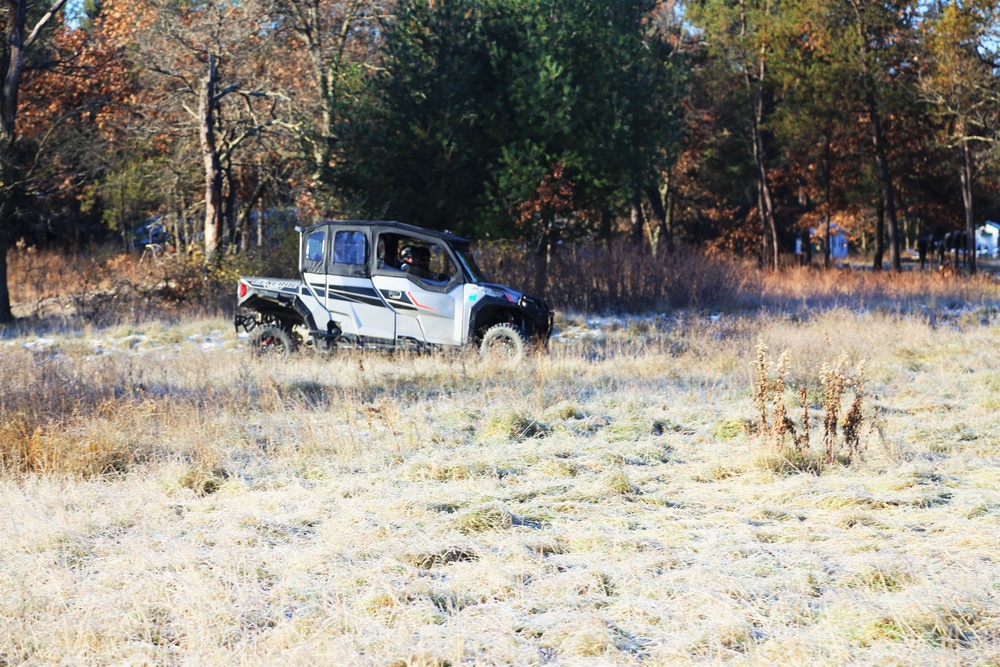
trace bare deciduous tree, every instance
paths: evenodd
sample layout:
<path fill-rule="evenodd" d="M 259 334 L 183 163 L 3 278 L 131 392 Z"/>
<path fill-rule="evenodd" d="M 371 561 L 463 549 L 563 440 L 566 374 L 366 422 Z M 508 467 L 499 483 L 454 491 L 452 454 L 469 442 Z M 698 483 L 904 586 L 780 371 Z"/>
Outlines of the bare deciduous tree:
<path fill-rule="evenodd" d="M 3 41 L 0 45 L 0 73 L 3 77 L 0 93 L 0 322 L 9 322 L 13 317 L 7 280 L 7 260 L 10 226 L 18 216 L 16 210 L 17 190 L 21 181 L 17 126 L 20 86 L 29 55 L 45 33 L 45 29 L 58 14 L 68 0 L 55 0 L 40 17 L 29 16 L 34 5 L 28 0 L 5 0 L 0 8 L 0 24 Z"/>
<path fill-rule="evenodd" d="M 156 17 L 146 34 L 139 39 L 136 60 L 150 76 L 150 86 L 156 88 L 154 117 L 171 128 L 163 134 L 174 140 L 197 141 L 201 157 L 204 182 L 204 251 L 207 264 L 215 261 L 224 239 L 224 229 L 235 225 L 237 205 L 233 180 L 233 166 L 242 152 L 249 154 L 263 150 L 263 143 L 270 133 L 286 125 L 286 96 L 274 84 L 268 62 L 280 62 L 273 33 L 273 5 L 267 0 L 229 3 L 210 0 L 194 8 L 168 3 L 148 5 Z"/>

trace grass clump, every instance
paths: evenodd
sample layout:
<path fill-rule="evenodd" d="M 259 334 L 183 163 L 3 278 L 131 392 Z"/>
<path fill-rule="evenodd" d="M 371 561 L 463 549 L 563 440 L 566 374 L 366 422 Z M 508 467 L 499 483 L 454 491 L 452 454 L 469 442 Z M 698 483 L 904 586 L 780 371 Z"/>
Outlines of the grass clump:
<path fill-rule="evenodd" d="M 714 424 L 711 429 L 711 435 L 716 439 L 724 442 L 732 440 L 744 434 L 751 433 L 754 426 L 753 421 L 743 418 L 735 418 L 720 421 Z"/>
<path fill-rule="evenodd" d="M 549 434 L 550 430 L 548 426 L 520 412 L 510 412 L 492 417 L 480 434 L 480 439 L 487 440 L 521 441 L 532 438 L 541 438 Z"/>
<path fill-rule="evenodd" d="M 655 436 L 662 436 L 669 433 L 688 435 L 693 435 L 695 431 L 680 424 L 675 423 L 669 420 L 658 420 L 653 421 L 650 427 L 649 434 Z"/>
<path fill-rule="evenodd" d="M 549 408 L 544 412 L 544 416 L 549 419 L 566 421 L 575 420 L 581 420 L 587 417 L 587 413 L 574 404 L 569 402 L 563 402 Z"/>
<path fill-rule="evenodd" d="M 403 554 L 400 559 L 420 569 L 429 569 L 457 562 L 469 562 L 479 560 L 481 555 L 477 549 L 470 545 L 450 545 L 438 550 L 424 552 Z"/>
<path fill-rule="evenodd" d="M 899 592 L 913 583 L 913 576 L 897 567 L 875 564 L 847 577 L 844 583 L 853 588 L 859 588 L 882 592 Z"/>
<path fill-rule="evenodd" d="M 603 480 L 603 485 L 607 492 L 613 495 L 626 496 L 632 496 L 638 493 L 639 489 L 633 485 L 623 470 L 615 470 L 606 475 Z"/>
<path fill-rule="evenodd" d="M 909 613 L 878 618 L 869 624 L 861 642 L 866 645 L 878 641 L 903 642 L 909 640 L 915 640 L 923 642 L 930 646 L 950 650 L 955 650 L 974 647 L 996 633 L 996 618 L 978 609 L 943 607 L 914 610 Z"/>
<path fill-rule="evenodd" d="M 506 530 L 516 526 L 525 526 L 535 528 L 540 527 L 537 522 L 525 520 L 498 503 L 487 503 L 487 504 L 474 508 L 460 515 L 456 520 L 456 526 L 461 532 L 469 534 L 500 530 Z"/>
<path fill-rule="evenodd" d="M 571 656 L 597 658 L 609 655 L 615 647 L 615 638 L 604 623 L 595 621 L 584 625 L 573 630 L 558 644 L 559 652 Z"/>
<path fill-rule="evenodd" d="M 139 446 L 134 442 L 134 435 L 129 429 L 129 414 L 135 406 L 126 404 L 120 408 L 120 415 L 112 417 L 99 408 L 95 419 L 88 420 L 74 414 L 63 423 L 51 420 L 43 423 L 29 415 L 20 414 L 9 417 L 0 427 L 0 471 L 6 474 L 65 474 L 87 478 L 109 474 L 127 472 L 140 458 Z M 87 428 L 87 434 L 74 438 L 71 430 L 74 426 L 80 429 Z"/>
<path fill-rule="evenodd" d="M 178 479 L 180 486 L 194 492 L 196 496 L 203 497 L 217 492 L 228 479 L 230 475 L 221 465 L 207 465 L 203 463 L 196 463 L 188 468 Z"/>
<path fill-rule="evenodd" d="M 500 505 L 492 503 L 469 510 L 459 517 L 456 522 L 457 528 L 463 533 L 474 533 L 508 529 L 515 525 L 515 515 Z"/>

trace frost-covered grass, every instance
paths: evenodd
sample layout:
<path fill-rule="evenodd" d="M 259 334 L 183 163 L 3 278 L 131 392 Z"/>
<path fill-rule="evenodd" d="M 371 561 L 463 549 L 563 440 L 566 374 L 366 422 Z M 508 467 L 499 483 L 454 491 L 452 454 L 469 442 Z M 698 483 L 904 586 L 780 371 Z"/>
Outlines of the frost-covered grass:
<path fill-rule="evenodd" d="M 835 310 L 804 318 L 678 315 L 598 320 L 562 315 L 552 349 L 513 372 L 462 354 L 423 356 L 364 354 L 252 361 L 227 322 L 212 320 L 70 333 L 17 334 L 0 341 L 0 450 L 5 468 L 0 491 L 0 664 L 715 664 L 997 664 L 1000 660 L 1000 342 L 989 308 L 929 319 Z M 803 382 L 812 403 L 822 402 L 817 372 L 841 354 L 866 363 L 864 455 L 850 465 L 825 463 L 819 474 L 789 472 L 768 463 L 767 445 L 752 433 L 755 347 L 762 340 L 775 355 L 788 350 L 788 405 Z"/>

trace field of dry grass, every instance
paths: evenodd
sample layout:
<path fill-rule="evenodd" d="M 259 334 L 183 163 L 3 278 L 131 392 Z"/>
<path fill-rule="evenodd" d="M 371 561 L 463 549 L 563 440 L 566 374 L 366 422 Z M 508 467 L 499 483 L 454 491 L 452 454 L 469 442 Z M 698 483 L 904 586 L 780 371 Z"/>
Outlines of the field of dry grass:
<path fill-rule="evenodd" d="M 464 355 L 396 356 L 365 354 L 253 361 L 221 317 L 100 327 L 10 328 L 0 340 L 0 664 L 345 664 L 412 665 L 505 664 L 1000 665 L 1000 338 L 988 291 L 957 310 L 942 297 L 933 315 L 831 307 L 808 314 L 688 314 L 595 322 L 562 314 L 551 350 L 513 371 Z M 754 361 L 759 340 L 768 345 L 773 390 L 779 353 L 788 351 L 783 393 L 791 420 L 802 428 L 797 392 L 805 385 L 816 465 L 797 471 L 756 426 Z M 823 453 L 821 368 L 834 365 L 844 351 L 850 368 L 865 360 L 861 454 L 850 462 Z"/>

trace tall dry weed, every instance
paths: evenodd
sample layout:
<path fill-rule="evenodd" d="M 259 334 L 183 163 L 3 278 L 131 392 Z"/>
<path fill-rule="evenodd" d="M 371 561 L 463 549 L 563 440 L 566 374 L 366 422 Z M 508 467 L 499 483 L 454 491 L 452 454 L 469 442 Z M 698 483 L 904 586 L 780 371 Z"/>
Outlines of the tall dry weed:
<path fill-rule="evenodd" d="M 824 433 L 823 442 L 827 452 L 828 461 L 833 461 L 842 398 L 847 383 L 847 379 L 844 369 L 847 363 L 847 353 L 842 353 L 832 368 L 828 362 L 823 362 L 820 372 L 820 380 L 822 388 L 824 419 Z"/>
<path fill-rule="evenodd" d="M 854 395 L 851 405 L 846 414 L 842 425 L 843 437 L 848 459 L 853 459 L 861 455 L 861 434 L 863 423 L 863 404 L 865 363 L 862 359 L 858 366 L 853 379 Z"/>
<path fill-rule="evenodd" d="M 817 453 L 810 450 L 810 407 L 808 401 L 809 390 L 805 384 L 798 386 L 797 395 L 801 410 L 801 420 L 797 426 L 791 417 L 785 402 L 788 355 L 787 351 L 780 356 L 774 377 L 771 376 L 772 365 L 768 358 L 768 348 L 762 340 L 756 346 L 756 355 L 752 365 L 755 371 L 751 397 L 756 410 L 755 435 L 764 448 L 765 459 L 781 468 L 818 471 L 821 466 Z M 822 401 L 823 445 L 824 461 L 828 465 L 838 460 L 848 465 L 859 459 L 862 454 L 861 436 L 865 419 L 864 412 L 864 361 L 859 363 L 853 375 L 847 375 L 848 356 L 845 352 L 840 355 L 832 366 L 826 360 L 822 363 L 819 378 Z M 854 392 L 853 400 L 846 414 L 841 418 L 844 394 L 850 387 Z"/>

